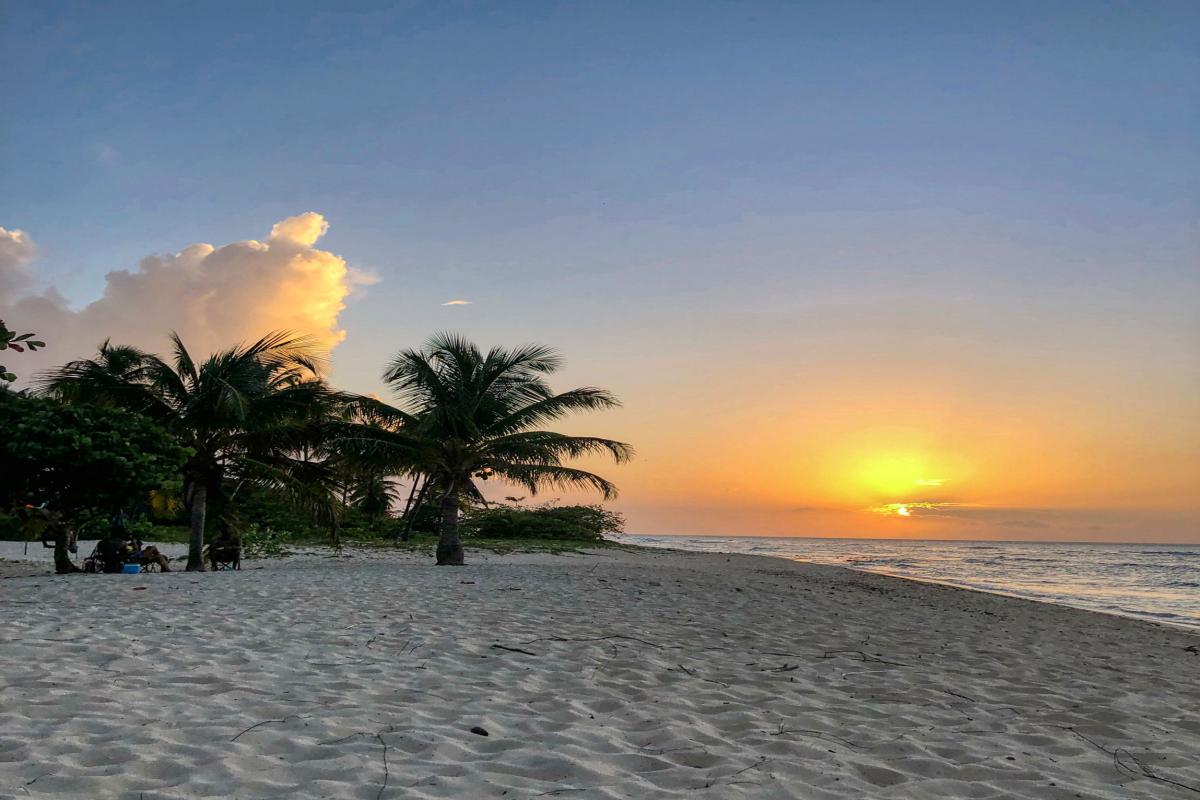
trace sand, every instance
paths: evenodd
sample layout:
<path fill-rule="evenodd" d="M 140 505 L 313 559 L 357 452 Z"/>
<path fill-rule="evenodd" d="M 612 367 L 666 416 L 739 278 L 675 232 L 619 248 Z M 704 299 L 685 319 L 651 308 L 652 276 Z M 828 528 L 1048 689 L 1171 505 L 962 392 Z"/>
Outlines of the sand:
<path fill-rule="evenodd" d="M 1200 788 L 1200 632 L 846 570 L 749 556 L 606 551 L 574 556 L 473 554 L 466 568 L 436 568 L 415 557 L 368 553 L 342 558 L 303 556 L 218 574 L 48 576 L 44 566 L 5 564 L 0 590 L 0 797 L 115 798 L 593 798 L 1187 798 Z"/>

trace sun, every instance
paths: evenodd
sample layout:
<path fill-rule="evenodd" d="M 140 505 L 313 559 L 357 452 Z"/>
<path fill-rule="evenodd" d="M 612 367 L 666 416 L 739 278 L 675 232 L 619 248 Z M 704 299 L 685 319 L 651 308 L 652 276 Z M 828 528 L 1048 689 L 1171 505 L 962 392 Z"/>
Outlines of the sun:
<path fill-rule="evenodd" d="M 967 456 L 960 448 L 948 446 L 932 433 L 917 428 L 892 427 L 861 430 L 841 438 L 822 459 L 821 468 L 824 487 L 830 498 L 849 507 L 868 508 L 876 513 L 914 519 L 926 516 L 923 503 L 941 503 L 959 497 L 967 488 L 974 472 Z"/>
<path fill-rule="evenodd" d="M 860 462 L 857 471 L 857 482 L 866 490 L 877 495 L 900 498 L 922 488 L 944 485 L 944 478 L 929 477 L 929 460 L 921 454 L 913 453 L 883 453 L 867 457 Z"/>

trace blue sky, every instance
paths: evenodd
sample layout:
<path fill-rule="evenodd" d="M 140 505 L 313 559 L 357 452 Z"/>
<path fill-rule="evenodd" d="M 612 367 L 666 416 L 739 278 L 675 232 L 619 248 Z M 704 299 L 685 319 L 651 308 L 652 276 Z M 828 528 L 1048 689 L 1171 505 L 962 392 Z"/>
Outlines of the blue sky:
<path fill-rule="evenodd" d="M 996 228 L 1018 227 L 1031 238 L 1045 224 L 1079 226 L 1084 236 L 1113 225 L 1188 226 L 1194 219 L 1200 162 L 1196 4 L 1089 3 L 580 4 L 348 4 L 350 11 L 264 4 L 5 4 L 6 106 L 3 212 L 54 246 L 55 269 L 75 273 L 69 285 L 82 299 L 99 287 L 96 272 L 182 241 L 234 239 L 300 207 L 318 209 L 335 223 L 328 243 L 387 273 L 399 243 L 414 256 L 452 244 L 460 252 L 565 218 L 587 235 L 643 253 L 648 238 L 664 249 L 749 218 L 954 212 Z M 629 261 L 619 250 L 571 256 L 603 269 Z"/>
<path fill-rule="evenodd" d="M 341 315 L 348 337 L 335 356 L 339 379 L 369 392 L 385 354 L 448 326 L 489 341 L 546 340 L 563 347 L 582 381 L 617 384 L 651 419 L 665 396 L 688 394 L 693 375 L 726 358 L 760 367 L 736 370 L 739 386 L 772 386 L 771 370 L 807 371 L 831 354 L 872 374 L 922 375 L 917 391 L 996 398 L 996 377 L 1028 374 L 1034 386 L 1070 405 L 1078 375 L 1111 372 L 1089 397 L 1148 386 L 1177 436 L 1190 437 L 1200 331 L 1196 323 L 1200 149 L 1200 4 L 1163 2 L 913 3 L 540 3 L 260 4 L 88 4 L 0 2 L 6 113 L 0 127 L 0 225 L 27 230 L 39 244 L 38 275 L 81 305 L 103 291 L 105 272 L 199 241 L 221 243 L 262 236 L 273 222 L 304 211 L 320 211 L 332 226 L 320 245 L 381 277 Z M 756 401 L 736 390 L 725 395 L 740 409 Z M 468 308 L 439 305 L 458 296 L 474 301 Z"/>

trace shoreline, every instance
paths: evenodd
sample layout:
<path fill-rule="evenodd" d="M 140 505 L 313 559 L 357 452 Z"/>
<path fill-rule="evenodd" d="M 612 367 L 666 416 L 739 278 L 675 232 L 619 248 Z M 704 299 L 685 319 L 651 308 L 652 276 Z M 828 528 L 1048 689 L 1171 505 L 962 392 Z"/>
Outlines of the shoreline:
<path fill-rule="evenodd" d="M 1176 613 L 1102 603 L 1085 595 L 1074 595 L 1064 592 L 1011 589 L 944 577 L 907 573 L 902 570 L 836 562 L 808 554 L 783 552 L 751 552 L 709 549 L 691 549 L 668 544 L 629 542 L 636 546 L 683 552 L 753 555 L 799 563 L 836 566 L 853 571 L 981 592 L 1007 598 L 1025 600 L 1176 627 L 1200 632 L 1200 609 L 1188 609 L 1191 613 Z M 1004 542 L 973 540 L 903 540 L 904 544 L 915 543 L 929 544 L 951 542 L 967 545 L 1074 545 L 1091 546 L 1096 544 L 1126 547 L 1183 547 L 1195 550 L 1195 555 L 1200 559 L 1200 544 L 1182 545 L 1175 543 L 1156 545 L 1139 543 L 1029 542 L 1020 541 Z M 883 540 L 824 537 L 741 537 L 749 540 L 789 542 L 796 538 L 802 541 L 845 542 L 879 542 Z M 677 537 L 684 539 L 702 540 L 708 538 L 723 541 L 740 537 Z M 659 541 L 672 537 L 632 535 Z"/>
<path fill-rule="evenodd" d="M 1162 626 L 1200 637 L 1200 623 L 1177 622 L 1115 611 L 1105 611 L 1042 598 L 1024 596 L 997 590 L 987 589 L 940 580 L 892 573 L 838 564 L 829 564 L 781 555 L 711 551 L 701 551 L 640 545 L 630 546 L 673 553 L 754 558 L 839 570 L 954 590 L 976 593 L 988 596 L 1043 605 L 1107 617 Z"/>
<path fill-rule="evenodd" d="M 7 623 L 0 639 L 0 795 L 168 799 L 200 796 L 418 798 L 502 796 L 508 800 L 563 794 L 595 799 L 660 797 L 769 798 L 1147 798 L 1189 796 L 1168 781 L 1200 788 L 1200 721 L 1190 712 L 1200 691 L 1198 637 L 1172 626 L 845 568 L 757 556 L 645 548 L 570 555 L 472 553 L 465 568 L 436 568 L 423 555 L 378 551 L 300 555 L 225 573 L 31 577 L 0 582 Z"/>

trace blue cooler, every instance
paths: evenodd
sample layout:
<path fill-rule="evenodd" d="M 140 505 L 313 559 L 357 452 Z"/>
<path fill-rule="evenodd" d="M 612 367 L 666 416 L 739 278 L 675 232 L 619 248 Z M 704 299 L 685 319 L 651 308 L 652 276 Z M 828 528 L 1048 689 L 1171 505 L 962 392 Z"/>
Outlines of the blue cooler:
<path fill-rule="evenodd" d="M 124 563 L 122 569 L 122 574 L 139 574 L 141 570 L 140 565 L 135 563 Z"/>

